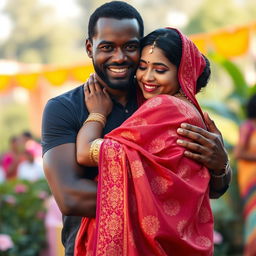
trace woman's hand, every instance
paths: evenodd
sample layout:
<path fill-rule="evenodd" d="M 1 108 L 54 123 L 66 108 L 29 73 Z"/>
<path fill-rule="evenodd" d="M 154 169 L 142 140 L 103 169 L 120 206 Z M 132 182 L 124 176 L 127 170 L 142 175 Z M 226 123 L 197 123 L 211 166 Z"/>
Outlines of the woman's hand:
<path fill-rule="evenodd" d="M 107 117 L 111 112 L 113 107 L 113 103 L 110 97 L 105 88 L 102 89 L 95 77 L 95 74 L 91 74 L 89 78 L 84 86 L 85 103 L 87 107 L 89 113 L 99 113 Z"/>

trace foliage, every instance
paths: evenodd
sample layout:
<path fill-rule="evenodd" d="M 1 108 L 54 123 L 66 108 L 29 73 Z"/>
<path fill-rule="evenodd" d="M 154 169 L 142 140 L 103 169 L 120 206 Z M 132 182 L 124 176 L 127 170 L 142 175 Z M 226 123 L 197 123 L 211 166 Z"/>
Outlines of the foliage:
<path fill-rule="evenodd" d="M 225 141 L 226 146 L 229 150 L 229 154 L 231 161 L 233 172 L 233 174 L 231 186 L 224 196 L 217 200 L 212 201 L 212 207 L 215 218 L 215 228 L 223 235 L 223 244 L 218 246 L 215 255 L 233 255 L 242 251 L 243 239 L 243 235 L 242 202 L 241 202 L 238 188 L 236 162 L 232 157 L 232 152 L 234 145 L 229 145 Z M 237 65 L 216 53 L 211 53 L 208 57 L 221 68 L 226 71 L 226 72 L 231 79 L 233 85 L 229 94 L 217 101 L 200 101 L 204 108 L 210 110 L 215 113 L 228 119 L 231 120 L 239 126 L 246 116 L 245 111 L 245 106 L 248 100 L 256 91 L 256 85 L 251 86 L 245 81 L 243 73 Z M 236 108 L 234 108 L 234 103 L 235 101 Z"/>
<path fill-rule="evenodd" d="M 246 4 L 246 1 L 242 1 L 240 4 L 236 3 L 238 1 L 228 0 L 224 1 L 220 0 L 210 1 L 212 0 L 206 0 L 201 2 L 202 4 L 197 10 L 191 18 L 188 24 L 184 30 L 185 34 L 192 34 L 204 32 L 208 32 L 224 27 L 244 24 L 254 20 L 255 19 L 256 7 L 252 8 L 249 4 Z"/>
<path fill-rule="evenodd" d="M 44 205 L 44 201 L 49 194 L 49 189 L 45 180 L 39 180 L 35 182 L 31 182 L 18 180 L 6 182 L 0 185 L 0 234 L 5 234 L 10 236 L 13 242 L 14 247 L 6 251 L 0 251 L 0 256 L 37 256 L 44 246 L 45 244 L 45 235 L 44 218 L 46 210 Z"/>
<path fill-rule="evenodd" d="M 28 110 L 27 107 L 22 104 L 14 103 L 10 104 L 6 104 L 4 105 L 0 104 L 0 142 L 1 140 L 0 149 L 0 154 L 5 152 L 8 150 L 8 146 L 9 138 L 12 136 L 17 135 L 26 130 L 30 130 L 29 129 Z"/>
<path fill-rule="evenodd" d="M 15 59 L 21 62 L 28 63 L 49 63 L 70 64 L 70 61 L 77 61 L 81 60 L 81 53 L 75 43 L 79 40 L 79 38 L 76 27 L 72 26 L 72 22 L 68 22 L 64 21 L 60 22 L 55 17 L 54 9 L 48 6 L 43 5 L 39 0 L 10 0 L 6 2 L 3 14 L 7 15 L 10 19 L 12 23 L 12 27 L 10 35 L 0 46 L 0 58 L 11 59 Z"/>
<path fill-rule="evenodd" d="M 248 100 L 256 91 L 256 85 L 250 86 L 245 80 L 243 73 L 238 66 L 229 60 L 220 55 L 216 53 L 210 53 L 208 57 L 214 62 L 220 66 L 230 77 L 233 84 L 232 90 L 225 98 L 220 101 L 210 102 L 212 101 L 202 102 L 204 107 L 211 110 L 220 115 L 230 119 L 235 122 L 239 125 L 245 117 L 245 106 Z M 233 103 L 235 100 L 237 108 L 233 108 Z"/>

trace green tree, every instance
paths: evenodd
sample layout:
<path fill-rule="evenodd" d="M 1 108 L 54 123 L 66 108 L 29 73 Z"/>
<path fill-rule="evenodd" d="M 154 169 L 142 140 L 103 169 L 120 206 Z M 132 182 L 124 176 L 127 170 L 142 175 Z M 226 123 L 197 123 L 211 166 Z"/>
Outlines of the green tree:
<path fill-rule="evenodd" d="M 12 23 L 12 29 L 9 37 L 2 43 L 0 53 L 0 58 L 11 59 L 15 59 L 22 62 L 29 63 L 59 63 L 66 64 L 71 62 L 69 61 L 74 61 L 80 54 L 74 54 L 77 50 L 77 46 L 78 34 L 76 29 L 72 25 L 62 21 L 61 24 L 54 16 L 54 9 L 41 4 L 39 0 L 8 0 L 4 9 L 4 13 L 8 15 Z"/>
<path fill-rule="evenodd" d="M 206 0 L 202 2 L 201 7 L 197 9 L 197 10 L 191 18 L 189 23 L 183 31 L 187 34 L 193 34 L 203 32 L 207 32 L 215 30 L 224 27 L 235 25 L 239 25 L 244 24 L 251 21 L 255 19 L 256 9 L 249 1 L 246 2 L 241 5 L 236 4 L 236 1 L 232 0 L 225 0 L 227 1 L 217 0 L 214 1 L 210 0 Z"/>

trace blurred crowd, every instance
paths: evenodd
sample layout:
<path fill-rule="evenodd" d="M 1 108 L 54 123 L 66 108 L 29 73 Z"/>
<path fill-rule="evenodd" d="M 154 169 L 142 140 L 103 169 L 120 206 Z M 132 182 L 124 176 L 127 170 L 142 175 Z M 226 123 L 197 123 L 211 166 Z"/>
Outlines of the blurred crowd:
<path fill-rule="evenodd" d="M 0 182 L 11 180 L 16 178 L 25 180 L 34 181 L 44 177 L 44 174 L 42 166 L 42 149 L 40 143 L 35 139 L 30 131 L 25 131 L 18 135 L 12 136 L 9 140 L 9 147 L 7 151 L 3 153 L 0 157 Z"/>

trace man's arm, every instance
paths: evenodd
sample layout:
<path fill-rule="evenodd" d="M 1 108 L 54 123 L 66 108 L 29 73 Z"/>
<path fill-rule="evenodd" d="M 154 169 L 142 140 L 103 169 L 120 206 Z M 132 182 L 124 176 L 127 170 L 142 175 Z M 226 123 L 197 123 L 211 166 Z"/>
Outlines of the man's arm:
<path fill-rule="evenodd" d="M 96 182 L 90 180 L 79 178 L 78 174 L 84 172 L 81 167 L 77 164 L 76 160 L 75 147 L 75 143 L 67 143 L 55 147 L 49 150 L 44 154 L 43 158 L 44 172 L 51 190 L 61 211 L 65 215 L 81 216 L 90 217 L 95 217 L 96 207 L 96 198 L 97 186 Z"/>
<path fill-rule="evenodd" d="M 184 153 L 186 156 L 199 162 L 205 165 L 209 169 L 211 174 L 210 189 L 210 198 L 218 198 L 226 192 L 231 181 L 232 171 L 228 162 L 228 155 L 225 149 L 221 133 L 216 126 L 213 120 L 209 118 L 208 114 L 205 114 L 205 118 L 208 129 L 207 131 L 199 127 L 194 126 L 189 124 L 181 124 L 181 128 L 177 129 L 177 133 L 183 136 L 192 140 L 193 141 L 182 140 L 178 140 L 177 143 L 187 149 Z"/>

